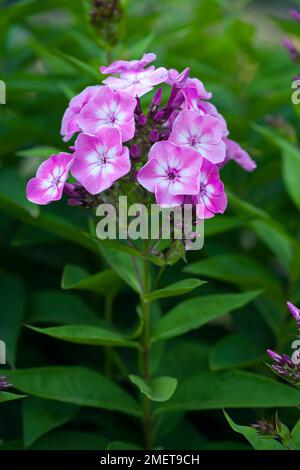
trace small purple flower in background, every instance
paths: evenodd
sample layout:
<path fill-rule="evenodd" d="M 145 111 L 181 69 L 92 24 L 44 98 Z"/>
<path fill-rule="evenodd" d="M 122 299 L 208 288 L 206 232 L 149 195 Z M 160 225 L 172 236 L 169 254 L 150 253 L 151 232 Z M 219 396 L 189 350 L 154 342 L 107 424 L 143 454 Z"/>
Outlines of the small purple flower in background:
<path fill-rule="evenodd" d="M 200 187 L 200 182 L 199 178 L 202 159 L 196 151 L 186 148 L 177 146 L 169 142 L 157 142 L 150 150 L 148 163 L 138 172 L 137 178 L 140 184 L 150 192 L 155 193 L 157 204 L 162 207 L 171 207 L 181 205 L 184 201 L 184 195 L 198 194 Z"/>
<path fill-rule="evenodd" d="M 289 12 L 292 18 L 293 18 L 297 21 L 300 22 L 300 12 L 295 9 L 290 9 Z"/>
<path fill-rule="evenodd" d="M 0 376 L 0 391 L 6 390 L 7 389 L 13 386 L 9 383 L 6 377 L 2 376 Z"/>
<path fill-rule="evenodd" d="M 121 132 L 114 128 L 107 127 L 100 129 L 97 136 L 93 136 L 84 134 L 79 135 L 75 143 L 74 163 L 71 170 L 72 174 L 84 187 L 87 191 L 93 195 L 97 194 L 108 188 L 118 179 L 127 174 L 130 170 L 131 165 L 130 161 L 128 148 L 122 146 Z"/>
<path fill-rule="evenodd" d="M 227 198 L 224 190 L 224 186 L 220 179 L 218 167 L 212 164 L 207 160 L 203 159 L 200 174 L 200 186 L 198 194 L 187 199 L 187 202 L 191 202 L 197 205 L 197 216 L 201 219 L 208 219 L 214 217 L 215 214 L 224 212 L 227 206 Z"/>
<path fill-rule="evenodd" d="M 174 122 L 172 131 L 170 136 L 169 141 L 179 145 L 191 148 L 198 151 L 201 156 L 213 163 L 219 163 L 225 160 L 225 145 L 222 140 L 223 134 L 222 124 L 214 117 L 206 115 L 202 115 L 190 110 L 183 110 L 177 117 Z"/>
<path fill-rule="evenodd" d="M 131 140 L 134 135 L 135 130 L 134 119 L 134 110 L 136 106 L 136 100 L 126 93 L 122 91 L 118 92 L 113 91 L 110 87 L 106 86 L 101 88 L 93 97 L 80 113 L 78 120 L 80 127 L 84 133 L 95 135 L 98 135 L 100 129 L 107 126 L 119 129 L 122 135 L 123 141 Z"/>
<path fill-rule="evenodd" d="M 78 118 L 79 114 L 82 109 L 90 100 L 95 94 L 103 86 L 89 86 L 79 94 L 71 100 L 62 120 L 61 131 L 61 135 L 63 136 L 63 140 L 66 141 L 70 140 L 75 133 L 80 131 L 81 129 L 78 123 Z"/>
<path fill-rule="evenodd" d="M 47 160 L 42 163 L 38 169 L 36 177 L 30 180 L 27 185 L 27 196 L 28 200 L 40 205 L 45 205 L 53 201 L 61 199 L 64 186 L 67 179 L 69 171 L 73 162 L 73 155 L 66 153 L 60 153 L 56 155 L 53 155 Z"/>
<path fill-rule="evenodd" d="M 285 47 L 288 52 L 292 61 L 298 61 L 300 58 L 300 54 L 298 50 L 292 41 L 288 38 L 284 38 L 282 42 L 284 47 Z"/>
<path fill-rule="evenodd" d="M 298 328 L 300 328 L 300 310 L 294 305 L 290 302 L 287 302 L 287 305 L 289 310 L 295 319 L 297 324 Z"/>

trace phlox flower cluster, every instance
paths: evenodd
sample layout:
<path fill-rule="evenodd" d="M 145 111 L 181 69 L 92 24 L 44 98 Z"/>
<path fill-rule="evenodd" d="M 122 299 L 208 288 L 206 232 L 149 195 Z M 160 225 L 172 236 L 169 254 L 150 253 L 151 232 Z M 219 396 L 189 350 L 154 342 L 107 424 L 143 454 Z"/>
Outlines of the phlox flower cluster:
<path fill-rule="evenodd" d="M 247 153 L 237 143 L 230 139 L 226 121 L 211 102 L 212 94 L 207 92 L 202 82 L 196 78 L 191 78 L 189 68 L 180 73 L 176 70 L 150 65 L 157 57 L 152 53 L 147 53 L 139 60 L 126 61 L 120 60 L 100 68 L 101 73 L 108 76 L 101 85 L 89 86 L 71 100 L 62 120 L 61 135 L 66 143 L 76 135 L 75 143 L 70 148 L 70 153 L 62 152 L 47 159 L 39 168 L 35 177 L 28 182 L 27 196 L 30 201 L 42 205 L 61 199 L 63 192 L 69 197 L 68 204 L 91 207 L 97 205 L 103 196 L 114 192 L 120 194 L 135 194 L 136 202 L 155 201 L 161 207 L 175 207 L 187 203 L 197 205 L 199 215 L 207 219 L 225 211 L 227 202 L 224 186 L 220 178 L 220 169 L 232 159 L 247 171 L 255 170 L 256 165 Z M 160 84 L 165 84 L 153 92 L 147 112 L 143 103 L 145 96 Z M 77 182 L 66 182 L 70 174 Z M 163 89 L 170 91 L 164 100 Z"/>

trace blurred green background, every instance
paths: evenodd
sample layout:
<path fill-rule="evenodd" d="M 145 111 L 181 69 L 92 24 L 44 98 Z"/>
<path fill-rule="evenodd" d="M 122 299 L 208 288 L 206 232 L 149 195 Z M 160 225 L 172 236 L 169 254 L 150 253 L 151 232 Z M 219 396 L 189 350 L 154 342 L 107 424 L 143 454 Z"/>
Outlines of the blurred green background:
<path fill-rule="evenodd" d="M 100 348 L 67 344 L 31 331 L 23 324 L 42 325 L 81 323 L 94 324 L 105 309 L 107 300 L 104 294 L 61 290 L 61 278 L 66 265 L 75 265 L 93 274 L 108 267 L 87 233 L 92 229 L 93 218 L 87 211 L 67 207 L 64 201 L 40 208 L 26 202 L 25 184 L 52 149 L 68 149 L 59 136 L 61 118 L 70 98 L 86 86 L 100 82 L 99 66 L 108 62 L 109 58 L 137 59 L 145 51 L 156 52 L 158 65 L 181 70 L 189 65 L 192 75 L 201 79 L 207 89 L 214 93 L 213 102 L 227 119 L 232 138 L 240 143 L 257 163 L 258 169 L 249 175 L 232 162 L 221 173 L 229 194 L 228 213 L 207 223 L 205 248 L 200 252 L 188 255 L 189 262 L 204 261 L 197 268 L 198 276 L 212 280 L 202 288 L 201 294 L 237 292 L 254 288 L 264 289 L 264 293 L 254 302 L 238 311 L 168 344 L 163 351 L 154 351 L 153 366 L 162 373 L 183 379 L 204 371 L 226 371 L 245 369 L 272 376 L 264 363 L 266 347 L 287 349 L 295 329 L 286 312 L 285 301 L 289 299 L 300 304 L 300 252 L 299 247 L 300 169 L 298 144 L 300 107 L 291 103 L 291 82 L 300 71 L 298 64 L 291 61 L 281 42 L 285 34 L 300 42 L 300 26 L 289 18 L 288 9 L 300 2 L 235 0 L 165 0 L 161 2 L 146 0 L 124 2 L 124 15 L 117 29 L 118 39 L 116 46 L 110 47 L 101 33 L 91 25 L 89 0 L 24 0 L 14 2 L 0 1 L 0 36 L 1 50 L 0 77 L 7 85 L 7 104 L 0 106 L 0 337 L 6 339 L 9 349 L 9 366 L 20 368 L 61 364 L 65 365 L 80 364 L 103 371 L 105 352 Z M 131 418 L 116 412 L 107 420 L 107 412 L 70 406 L 56 412 L 62 417 L 51 426 L 35 431 L 44 407 L 37 399 L 30 399 L 24 411 L 20 400 L 0 405 L 0 435 L 4 448 L 22 448 L 24 444 L 32 448 L 106 448 L 109 442 L 126 441 L 141 445 L 138 424 Z M 159 432 L 159 443 L 163 448 L 180 449 L 248 448 L 247 443 L 230 429 L 221 410 L 180 412 L 172 414 L 162 422 Z M 120 329 L 130 328 L 135 321 L 137 296 L 122 284 L 114 303 L 113 318 Z M 275 410 L 254 408 L 245 404 L 245 409 L 229 411 L 236 422 L 248 424 L 263 416 L 273 416 Z M 184 265 L 179 264 L 167 271 L 162 280 L 164 286 L 181 278 Z M 280 411 L 283 420 L 291 426 L 298 420 L 298 411 L 292 407 Z M 122 357 L 129 368 L 134 367 L 131 353 L 122 351 Z M 164 301 L 163 310 L 171 309 L 176 303 L 173 299 Z"/>

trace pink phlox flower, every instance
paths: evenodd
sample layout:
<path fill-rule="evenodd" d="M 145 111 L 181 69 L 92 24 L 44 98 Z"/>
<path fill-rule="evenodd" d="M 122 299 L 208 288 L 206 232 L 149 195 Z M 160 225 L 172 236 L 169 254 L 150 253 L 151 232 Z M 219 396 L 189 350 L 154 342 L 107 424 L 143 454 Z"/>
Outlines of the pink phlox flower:
<path fill-rule="evenodd" d="M 222 140 L 223 134 L 223 127 L 221 122 L 215 117 L 207 115 L 203 115 L 191 110 L 183 110 L 175 119 L 169 141 L 181 146 L 189 147 L 199 152 L 202 157 L 213 163 L 219 163 L 225 160 L 225 145 Z"/>
<path fill-rule="evenodd" d="M 140 97 L 152 90 L 154 86 L 166 81 L 168 76 L 166 68 L 160 67 L 156 69 L 153 65 L 145 69 L 138 71 L 128 71 L 120 73 L 120 78 L 114 77 L 109 77 L 102 82 L 110 86 L 113 90 L 123 90 L 130 94 L 133 97 Z"/>
<path fill-rule="evenodd" d="M 131 96 L 127 93 L 123 91 L 113 91 L 109 86 L 104 86 L 98 91 L 80 113 L 78 120 L 80 127 L 84 133 L 95 135 L 97 135 L 102 127 L 111 127 L 119 129 L 121 133 L 123 142 L 133 138 L 135 131 L 134 114 L 134 110 L 136 106 L 136 99 Z"/>
<path fill-rule="evenodd" d="M 223 140 L 226 146 L 226 156 L 225 160 L 222 165 L 227 163 L 228 161 L 233 160 L 238 164 L 245 170 L 249 172 L 255 170 L 257 166 L 248 153 L 240 147 L 240 145 L 226 137 Z"/>
<path fill-rule="evenodd" d="M 88 192 L 94 195 L 99 193 L 110 187 L 114 182 L 129 172 L 131 165 L 129 155 L 129 149 L 122 146 L 121 132 L 118 129 L 109 127 L 102 127 L 99 131 L 96 136 L 84 134 L 79 135 L 75 143 L 74 163 L 71 170 L 72 174 L 84 187 Z"/>
<path fill-rule="evenodd" d="M 27 197 L 29 201 L 41 205 L 45 205 L 53 201 L 61 199 L 64 186 L 68 177 L 68 173 L 74 160 L 73 155 L 63 152 L 56 155 L 52 155 L 45 161 L 41 164 L 37 171 L 36 177 L 30 180 L 27 185 Z"/>
<path fill-rule="evenodd" d="M 117 61 L 107 67 L 101 67 L 100 72 L 107 74 L 119 74 L 119 77 L 109 77 L 103 81 L 104 84 L 108 85 L 115 90 L 123 90 L 130 94 L 133 97 L 140 97 L 152 90 L 154 86 L 166 81 L 168 78 L 168 73 L 166 69 L 162 67 L 156 69 L 153 65 L 145 69 L 144 67 L 157 58 L 155 54 L 149 53 L 143 56 L 141 60 L 125 61 Z"/>
<path fill-rule="evenodd" d="M 180 205 L 184 202 L 184 195 L 189 195 L 198 194 L 200 187 L 199 177 L 202 159 L 198 152 L 192 149 L 177 146 L 167 141 L 161 141 L 154 144 L 150 150 L 148 162 L 144 165 L 138 173 L 137 178 L 140 184 L 149 191 L 155 194 L 157 204 L 161 207 L 172 207 Z"/>
<path fill-rule="evenodd" d="M 103 86 L 90 86 L 85 88 L 81 93 L 72 98 L 66 111 L 65 112 L 62 120 L 61 131 L 60 131 L 64 141 L 67 141 L 71 139 L 74 133 L 81 131 L 78 121 L 78 117 L 80 112 L 85 105 L 90 101 L 97 91 L 99 91 Z"/>
<path fill-rule="evenodd" d="M 227 206 L 227 198 L 222 181 L 220 179 L 218 167 L 207 160 L 203 159 L 199 178 L 200 188 L 197 195 L 186 199 L 186 202 L 197 204 L 196 212 L 199 219 L 208 219 L 214 217 L 215 214 L 219 213 L 223 214 Z"/>
<path fill-rule="evenodd" d="M 100 66 L 100 70 L 102 74 L 114 74 L 126 72 L 138 72 L 142 70 L 145 66 L 152 62 L 156 59 L 156 55 L 153 53 L 145 53 L 141 59 L 137 60 L 126 61 L 122 60 L 118 60 L 114 62 L 108 66 Z"/>

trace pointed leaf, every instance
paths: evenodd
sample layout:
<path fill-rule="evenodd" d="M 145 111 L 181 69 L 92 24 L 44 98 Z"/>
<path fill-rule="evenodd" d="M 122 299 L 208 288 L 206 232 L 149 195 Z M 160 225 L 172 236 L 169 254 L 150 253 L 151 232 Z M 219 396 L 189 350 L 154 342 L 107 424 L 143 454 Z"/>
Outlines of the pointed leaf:
<path fill-rule="evenodd" d="M 169 400 L 174 393 L 176 389 L 177 385 L 177 379 L 170 377 L 160 377 L 152 379 L 150 384 L 147 384 L 141 377 L 134 375 L 130 375 L 129 377 L 132 383 L 134 383 L 140 390 L 143 394 L 147 396 L 150 400 L 160 402 L 164 402 Z"/>
<path fill-rule="evenodd" d="M 73 343 L 98 346 L 120 346 L 132 348 L 138 348 L 139 344 L 128 340 L 120 334 L 112 330 L 105 328 L 86 325 L 68 325 L 66 326 L 61 326 L 46 328 L 28 327 L 32 330 L 61 340 Z"/>
<path fill-rule="evenodd" d="M 63 274 L 61 283 L 62 289 L 68 290 L 69 289 L 74 289 L 92 292 L 101 294 L 105 296 L 109 294 L 112 295 L 121 287 L 122 283 L 120 279 L 113 270 L 105 270 L 91 276 L 85 269 L 74 265 L 69 264 L 65 266 Z"/>
<path fill-rule="evenodd" d="M 250 302 L 259 295 L 261 294 L 261 291 L 252 291 L 248 292 L 235 294 L 218 294 L 191 299 L 181 303 L 173 308 L 173 309 L 160 319 L 156 328 L 153 333 L 152 341 L 168 339 L 186 333 L 191 330 L 198 328 L 203 325 L 232 311 L 242 307 Z"/>
<path fill-rule="evenodd" d="M 190 292 L 200 286 L 207 283 L 203 281 L 191 278 L 192 279 L 186 279 L 177 282 L 166 287 L 162 289 L 157 290 L 150 293 L 145 296 L 145 300 L 150 301 L 157 300 L 163 298 L 173 297 L 183 295 Z"/>
<path fill-rule="evenodd" d="M 95 371 L 82 367 L 72 367 L 57 366 L 53 367 L 47 367 L 7 371 L 6 375 L 13 384 L 15 388 L 26 393 L 37 397 L 85 406 L 105 409 L 119 411 L 136 416 L 140 414 L 139 406 L 121 387 Z"/>

